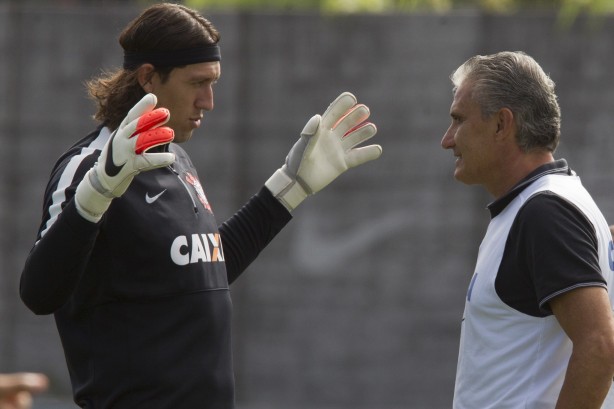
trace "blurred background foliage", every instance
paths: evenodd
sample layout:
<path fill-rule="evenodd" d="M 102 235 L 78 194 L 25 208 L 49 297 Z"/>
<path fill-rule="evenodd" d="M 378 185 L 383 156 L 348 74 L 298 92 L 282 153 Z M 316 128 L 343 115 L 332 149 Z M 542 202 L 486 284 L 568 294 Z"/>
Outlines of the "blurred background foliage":
<path fill-rule="evenodd" d="M 183 0 L 178 2 L 197 9 L 218 10 L 222 11 L 263 12 L 269 11 L 276 12 L 301 12 L 320 13 L 325 15 L 363 13 L 379 14 L 402 13 L 444 13 L 456 10 L 470 10 L 493 14 L 513 14 L 526 11 L 555 13 L 561 26 L 570 27 L 579 16 L 587 16 L 591 26 L 598 26 L 603 17 L 614 14 L 614 0 Z M 159 2 L 150 0 L 135 0 L 143 4 L 149 4 Z"/>
<path fill-rule="evenodd" d="M 399 13 L 443 13 L 456 10 L 471 10 L 494 14 L 512 14 L 529 11 L 540 12 L 555 12 L 562 26 L 569 26 L 580 16 L 587 16 L 593 23 L 604 17 L 614 13 L 614 0 L 184 0 L 178 2 L 194 8 L 201 9 L 229 11 L 248 11 L 303 12 L 312 12 L 324 14 L 378 13 L 382 14 Z M 136 0 L 142 3 L 155 3 L 151 0 Z"/>
<path fill-rule="evenodd" d="M 72 6 L 80 4 L 130 4 L 148 5 L 165 1 L 183 4 L 193 8 L 211 11 L 242 12 L 288 12 L 319 13 L 324 15 L 362 13 L 372 14 L 429 13 L 442 13 L 461 10 L 471 10 L 489 14 L 513 14 L 527 11 L 556 13 L 560 21 L 569 25 L 580 16 L 587 16 L 592 21 L 598 21 L 607 16 L 614 14 L 614 0 L 161 0 L 4 0 L 0 0 L 0 4 L 7 3 L 15 6 L 28 4 Z"/>
<path fill-rule="evenodd" d="M 577 15 L 583 13 L 598 15 L 608 14 L 614 12 L 614 0 L 185 0 L 184 4 L 197 8 L 246 9 L 269 9 L 276 10 L 317 11 L 328 13 L 352 13 L 359 12 L 363 13 L 434 12 L 445 12 L 456 9 L 477 9 L 492 13 L 514 13 L 520 10 L 555 10 L 564 15 Z"/>

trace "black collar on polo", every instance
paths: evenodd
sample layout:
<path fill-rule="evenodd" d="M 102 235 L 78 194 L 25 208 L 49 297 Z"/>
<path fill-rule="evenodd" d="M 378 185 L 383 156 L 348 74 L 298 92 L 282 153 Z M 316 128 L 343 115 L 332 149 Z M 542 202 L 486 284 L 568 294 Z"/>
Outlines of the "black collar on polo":
<path fill-rule="evenodd" d="M 220 47 L 216 44 L 209 44 L 203 46 L 186 49 L 173 50 L 167 51 L 139 51 L 135 52 L 127 51 L 124 52 L 124 58 L 123 69 L 135 69 L 145 63 L 149 63 L 156 67 L 164 68 L 165 67 L 176 67 L 205 62 L 221 61 Z"/>

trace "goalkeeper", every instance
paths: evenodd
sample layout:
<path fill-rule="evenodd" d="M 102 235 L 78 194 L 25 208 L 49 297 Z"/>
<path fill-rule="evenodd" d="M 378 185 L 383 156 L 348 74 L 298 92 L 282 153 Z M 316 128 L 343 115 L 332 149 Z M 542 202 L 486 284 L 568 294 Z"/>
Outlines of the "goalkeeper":
<path fill-rule="evenodd" d="M 310 118 L 282 165 L 234 216 L 218 226 L 193 164 L 179 144 L 189 140 L 213 105 L 213 87 L 221 74 L 218 30 L 197 11 L 176 4 L 157 4 L 147 9 L 124 29 L 119 40 L 124 52 L 124 66 L 116 72 L 102 75 L 88 83 L 90 95 L 97 101 L 100 127 L 69 149 L 55 164 L 44 197 L 43 216 L 38 235 L 22 271 L 20 291 L 23 302 L 36 314 L 54 314 L 70 374 L 75 403 L 84 408 L 162 408 L 185 409 L 201 408 L 234 409 L 234 379 L 231 361 L 231 303 L 229 287 L 291 218 L 291 212 L 307 197 L 319 191 L 348 169 L 378 158 L 382 149 L 377 145 L 357 147 L 376 133 L 375 125 L 367 122 L 370 110 L 349 93 L 343 93 L 320 115 Z"/>

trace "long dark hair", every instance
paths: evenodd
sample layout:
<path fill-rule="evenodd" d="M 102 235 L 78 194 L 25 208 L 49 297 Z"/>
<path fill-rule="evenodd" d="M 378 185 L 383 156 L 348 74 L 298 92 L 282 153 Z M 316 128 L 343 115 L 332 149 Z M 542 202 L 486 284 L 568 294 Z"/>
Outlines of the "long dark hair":
<path fill-rule="evenodd" d="M 216 44 L 220 38 L 220 34 L 210 21 L 204 17 L 198 12 L 182 5 L 167 3 L 160 3 L 152 6 L 143 11 L 140 15 L 127 25 L 119 37 L 119 43 L 125 52 L 162 52 L 201 46 L 205 44 Z M 116 129 L 127 113 L 145 94 L 137 78 L 136 69 L 127 69 L 121 68 L 113 71 L 103 71 L 101 75 L 86 82 L 86 86 L 89 97 L 96 101 L 98 109 L 93 118 L 102 122 L 111 129 Z M 174 67 L 155 67 L 155 71 L 161 78 L 165 82 Z"/>

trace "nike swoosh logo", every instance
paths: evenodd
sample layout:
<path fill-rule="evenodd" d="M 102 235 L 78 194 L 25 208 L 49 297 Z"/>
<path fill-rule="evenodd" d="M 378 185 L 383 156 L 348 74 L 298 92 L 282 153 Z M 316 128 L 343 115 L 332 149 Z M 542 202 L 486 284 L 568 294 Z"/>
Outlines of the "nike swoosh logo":
<path fill-rule="evenodd" d="M 156 195 L 152 197 L 150 197 L 148 193 L 146 193 L 145 198 L 146 202 L 149 204 L 151 204 L 155 202 L 160 196 L 166 192 L 166 189 L 163 190 L 163 191 Z"/>
<path fill-rule="evenodd" d="M 111 140 L 109 141 L 107 155 L 105 163 L 105 172 L 108 176 L 113 177 L 117 175 L 123 169 L 124 165 L 116 166 L 113 160 L 113 144 L 116 133 L 115 131 L 111 136 Z"/>

